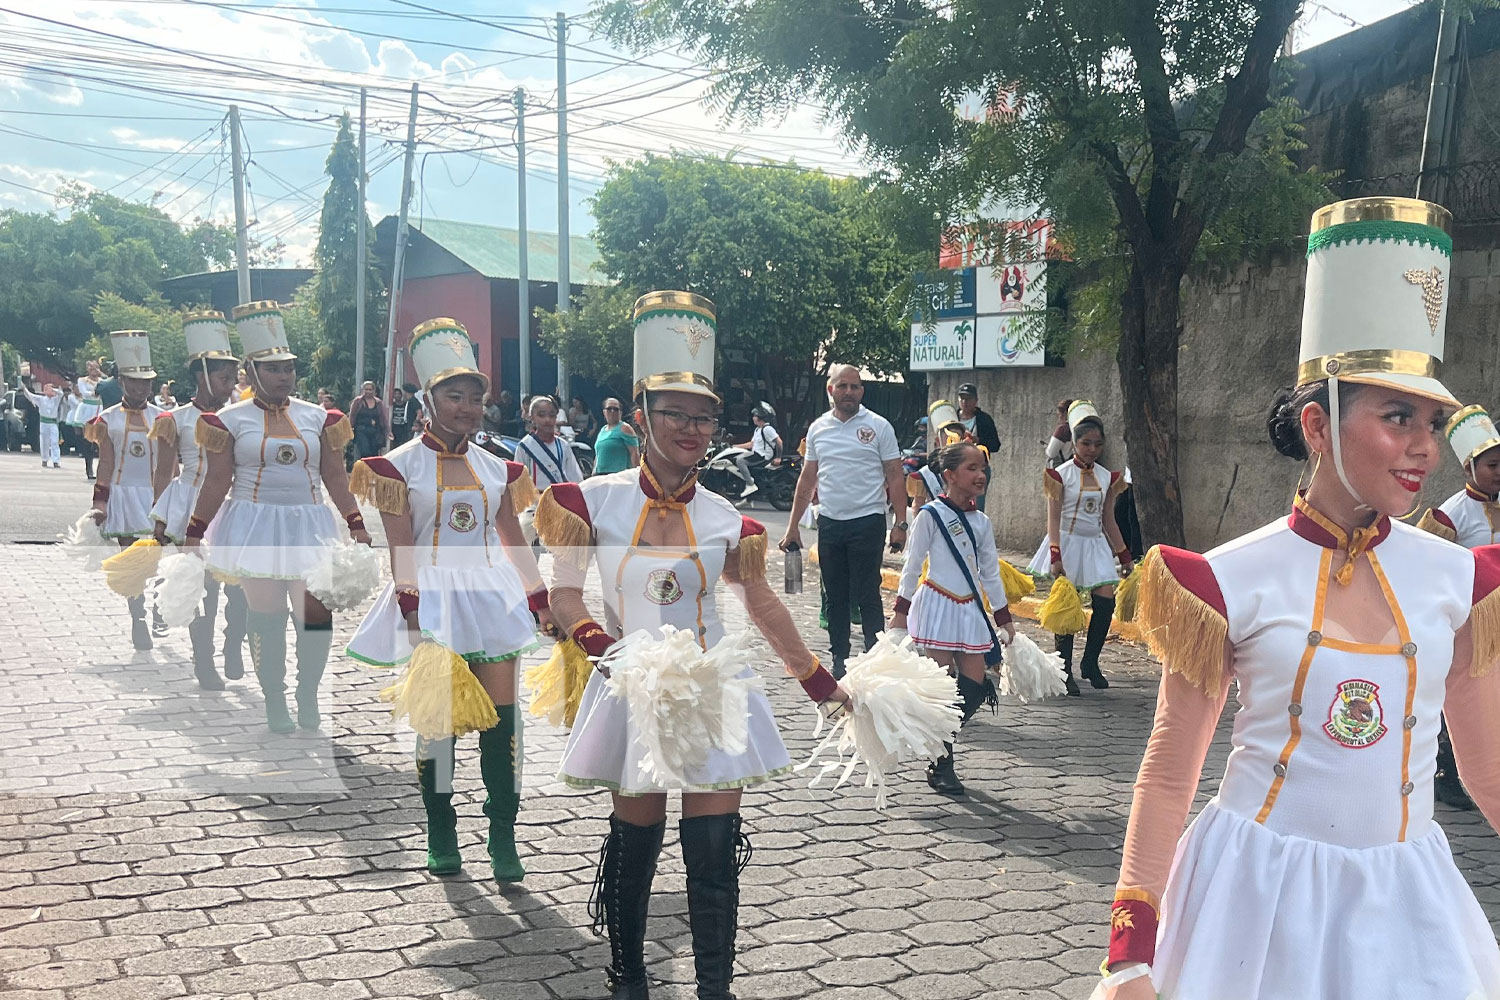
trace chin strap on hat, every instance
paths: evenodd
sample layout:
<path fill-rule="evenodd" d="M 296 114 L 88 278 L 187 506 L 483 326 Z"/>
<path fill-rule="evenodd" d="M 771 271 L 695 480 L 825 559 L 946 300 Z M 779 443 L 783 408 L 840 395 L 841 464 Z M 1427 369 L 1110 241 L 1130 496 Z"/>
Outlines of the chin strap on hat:
<path fill-rule="evenodd" d="M 1327 380 L 1329 399 L 1330 431 L 1332 446 L 1333 461 L 1336 473 L 1347 492 L 1355 501 L 1358 509 L 1365 510 L 1372 509 L 1355 490 L 1345 472 L 1341 449 L 1341 420 L 1339 398 L 1339 384 L 1336 376 L 1330 376 Z"/>

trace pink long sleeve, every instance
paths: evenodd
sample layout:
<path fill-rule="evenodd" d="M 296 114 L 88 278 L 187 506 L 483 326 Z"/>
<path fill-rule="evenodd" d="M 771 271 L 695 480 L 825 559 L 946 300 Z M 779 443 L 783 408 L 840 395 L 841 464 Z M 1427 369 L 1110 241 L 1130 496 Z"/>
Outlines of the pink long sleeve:
<path fill-rule="evenodd" d="M 815 701 L 827 700 L 837 683 L 807 647 L 786 607 L 771 588 L 763 574 L 755 575 L 748 579 L 741 579 L 737 560 L 732 558 L 725 563 L 724 579 L 744 605 L 751 622 L 761 633 L 784 664 L 787 674 L 798 679 L 809 696 Z"/>

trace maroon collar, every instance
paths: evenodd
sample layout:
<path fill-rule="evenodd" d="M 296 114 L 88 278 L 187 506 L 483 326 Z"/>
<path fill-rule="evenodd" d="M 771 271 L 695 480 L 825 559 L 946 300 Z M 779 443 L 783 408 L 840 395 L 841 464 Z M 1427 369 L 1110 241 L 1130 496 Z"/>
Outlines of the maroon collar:
<path fill-rule="evenodd" d="M 1295 534 L 1323 548 L 1341 549 L 1353 555 L 1349 533 L 1306 501 L 1304 492 L 1299 492 L 1294 500 L 1294 509 L 1288 520 L 1289 527 Z M 1378 545 L 1391 533 L 1390 517 L 1383 516 L 1374 524 L 1375 532 L 1373 539 L 1359 546 L 1360 552 Z M 1368 529 L 1357 529 L 1355 533 L 1357 542 L 1360 535 L 1368 534 Z"/>
<path fill-rule="evenodd" d="M 267 403 L 258 395 L 252 397 L 254 404 L 261 409 L 268 412 L 279 412 L 289 409 L 290 397 L 279 404 L 272 405 Z"/>
<path fill-rule="evenodd" d="M 212 413 L 216 412 L 217 408 L 209 408 L 201 403 L 195 395 L 191 401 L 192 405 L 201 412 L 206 413 Z"/>
<path fill-rule="evenodd" d="M 1465 494 L 1474 500 L 1486 503 L 1494 503 L 1500 499 L 1500 495 L 1488 495 L 1483 493 L 1478 490 L 1470 483 L 1465 483 Z"/>
<path fill-rule="evenodd" d="M 971 499 L 967 505 L 960 505 L 946 494 L 946 493 L 942 493 L 938 499 L 942 501 L 953 510 L 962 513 L 977 511 L 977 498 Z"/>
<path fill-rule="evenodd" d="M 441 455 L 464 455 L 468 449 L 470 444 L 468 437 L 461 441 L 457 450 L 451 451 L 447 448 L 446 443 L 429 431 L 424 431 L 421 440 L 423 445 L 433 451 L 437 452 Z"/>
<path fill-rule="evenodd" d="M 696 490 L 696 471 L 675 494 L 667 495 L 644 460 L 640 466 L 639 486 L 649 499 L 668 503 L 688 503 L 693 497 Z"/>

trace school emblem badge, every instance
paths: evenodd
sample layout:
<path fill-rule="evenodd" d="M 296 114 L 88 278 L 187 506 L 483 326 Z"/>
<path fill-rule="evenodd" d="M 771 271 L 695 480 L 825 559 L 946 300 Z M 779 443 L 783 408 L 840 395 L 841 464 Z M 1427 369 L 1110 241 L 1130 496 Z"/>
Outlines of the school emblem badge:
<path fill-rule="evenodd" d="M 1100 508 L 1100 500 L 1097 495 L 1089 494 L 1084 494 L 1082 501 L 1083 514 L 1092 515 L 1099 513 Z"/>
<path fill-rule="evenodd" d="M 474 530 L 478 522 L 472 505 L 467 502 L 459 502 L 454 504 L 448 519 L 448 525 L 458 532 L 468 532 Z"/>
<path fill-rule="evenodd" d="M 669 569 L 656 569 L 648 574 L 645 584 L 645 592 L 647 599 L 658 605 L 665 606 L 676 603 L 683 595 L 683 590 L 674 571 Z"/>
<path fill-rule="evenodd" d="M 856 431 L 857 440 L 862 444 L 868 445 L 874 442 L 876 435 L 873 428 L 866 426 L 862 426 Z"/>
<path fill-rule="evenodd" d="M 1378 694 L 1379 686 L 1366 680 L 1352 679 L 1340 683 L 1329 710 L 1329 717 L 1323 728 L 1329 737 L 1346 747 L 1358 749 L 1373 745 L 1385 735 L 1388 729 L 1383 718 L 1383 710 Z"/>
<path fill-rule="evenodd" d="M 146 447 L 142 442 L 136 441 L 130 445 L 129 451 L 132 456 L 138 458 L 144 456 L 146 452 Z"/>
<path fill-rule="evenodd" d="M 278 464 L 285 465 L 293 464 L 296 460 L 296 451 L 294 447 L 289 444 L 283 444 L 278 447 L 275 454 L 275 460 Z"/>

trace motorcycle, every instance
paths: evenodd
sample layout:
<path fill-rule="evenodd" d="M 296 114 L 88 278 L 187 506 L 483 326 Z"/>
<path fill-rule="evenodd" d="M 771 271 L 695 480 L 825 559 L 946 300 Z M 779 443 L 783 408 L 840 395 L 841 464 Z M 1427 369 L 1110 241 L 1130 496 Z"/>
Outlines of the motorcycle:
<path fill-rule="evenodd" d="M 766 462 L 745 448 L 727 446 L 710 452 L 699 466 L 698 483 L 738 505 L 753 499 L 763 499 L 778 510 L 785 511 L 791 509 L 797 481 L 800 475 L 802 459 L 798 454 L 784 455 L 775 463 Z M 753 481 L 746 483 L 737 460 L 740 456 L 747 458 Z"/>
<path fill-rule="evenodd" d="M 483 431 L 477 431 L 472 435 L 474 443 L 495 455 L 506 460 L 514 460 L 519 449 L 520 439 L 506 435 L 498 435 Z M 567 441 L 578 463 L 584 479 L 592 475 L 595 457 L 593 448 L 588 444 L 572 439 L 571 428 L 565 433 L 559 427 L 559 435 Z"/>

